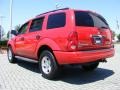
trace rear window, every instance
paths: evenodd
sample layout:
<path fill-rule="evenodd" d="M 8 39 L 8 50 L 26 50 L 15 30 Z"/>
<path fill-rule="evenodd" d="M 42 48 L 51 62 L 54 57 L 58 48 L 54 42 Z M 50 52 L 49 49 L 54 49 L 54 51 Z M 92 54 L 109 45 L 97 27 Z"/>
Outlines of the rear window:
<path fill-rule="evenodd" d="M 106 21 L 102 16 L 92 13 L 90 13 L 90 15 L 92 18 L 94 22 L 94 26 L 100 28 L 109 28 L 109 27 Z"/>
<path fill-rule="evenodd" d="M 105 19 L 101 16 L 90 12 L 76 11 L 75 12 L 75 20 L 76 26 L 83 26 L 92 27 L 105 28 L 109 28 L 109 27 Z"/>
<path fill-rule="evenodd" d="M 51 29 L 56 28 L 64 27 L 66 22 L 66 17 L 65 13 L 56 13 L 58 14 L 53 14 L 49 15 L 47 25 L 47 29 Z"/>

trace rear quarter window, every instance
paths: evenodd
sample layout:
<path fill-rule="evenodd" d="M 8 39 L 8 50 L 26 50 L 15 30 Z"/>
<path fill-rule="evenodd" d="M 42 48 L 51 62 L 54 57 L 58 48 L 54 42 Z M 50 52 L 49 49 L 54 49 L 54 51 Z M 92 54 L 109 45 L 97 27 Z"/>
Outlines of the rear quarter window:
<path fill-rule="evenodd" d="M 94 25 L 93 19 L 91 17 L 88 12 L 79 11 L 75 11 L 75 22 L 76 26 L 84 26 L 93 27 Z"/>
<path fill-rule="evenodd" d="M 51 29 L 56 28 L 64 27 L 66 22 L 66 14 L 64 13 L 55 13 L 57 14 L 53 14 L 49 15 L 47 25 L 47 29 Z"/>

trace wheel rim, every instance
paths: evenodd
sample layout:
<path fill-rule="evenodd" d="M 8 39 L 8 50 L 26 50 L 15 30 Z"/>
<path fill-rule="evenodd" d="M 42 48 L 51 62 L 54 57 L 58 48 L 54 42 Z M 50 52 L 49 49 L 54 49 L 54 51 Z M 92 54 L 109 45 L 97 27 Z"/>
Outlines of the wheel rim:
<path fill-rule="evenodd" d="M 42 58 L 42 62 L 41 63 L 42 69 L 45 74 L 49 74 L 50 73 L 52 68 L 51 65 L 51 59 L 49 57 L 45 56 Z"/>
<path fill-rule="evenodd" d="M 11 60 L 12 60 L 12 52 L 9 48 L 8 53 L 8 59 Z"/>

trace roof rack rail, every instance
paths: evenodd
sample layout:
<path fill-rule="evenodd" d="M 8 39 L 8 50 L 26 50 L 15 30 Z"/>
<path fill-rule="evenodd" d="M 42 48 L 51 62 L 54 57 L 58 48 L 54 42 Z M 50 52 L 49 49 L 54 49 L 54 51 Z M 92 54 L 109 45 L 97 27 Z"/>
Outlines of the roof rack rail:
<path fill-rule="evenodd" d="M 54 12 L 60 10 L 66 10 L 71 8 L 61 8 L 63 9 L 58 9 L 50 11 L 37 15 L 36 17 L 39 17 L 41 15 L 46 14 L 50 12 Z"/>

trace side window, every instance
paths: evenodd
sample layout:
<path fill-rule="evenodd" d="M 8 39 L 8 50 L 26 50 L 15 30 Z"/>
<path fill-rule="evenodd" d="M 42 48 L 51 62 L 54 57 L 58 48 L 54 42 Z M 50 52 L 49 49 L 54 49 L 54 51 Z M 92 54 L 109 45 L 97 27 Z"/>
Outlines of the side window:
<path fill-rule="evenodd" d="M 28 23 L 27 23 L 22 26 L 21 27 L 18 31 L 18 34 L 23 34 L 27 31 Z"/>
<path fill-rule="evenodd" d="M 76 26 L 83 26 L 94 27 L 94 23 L 91 16 L 90 16 L 88 12 L 76 11 L 75 12 L 75 20 Z"/>
<path fill-rule="evenodd" d="M 40 18 L 33 20 L 31 25 L 30 28 L 29 32 L 32 32 L 42 30 L 42 28 L 44 17 Z"/>
<path fill-rule="evenodd" d="M 49 15 L 47 25 L 47 29 L 57 28 L 62 27 L 64 27 L 66 22 L 66 14 L 64 13 L 56 13 L 58 14 L 53 14 Z"/>

